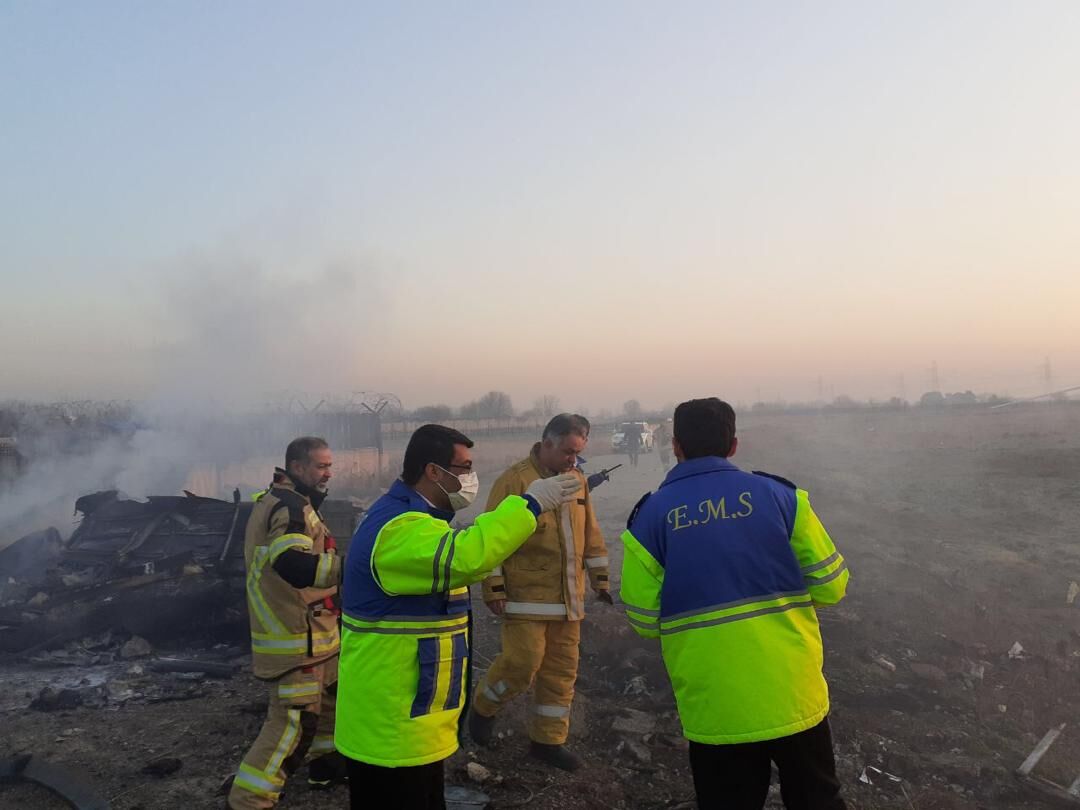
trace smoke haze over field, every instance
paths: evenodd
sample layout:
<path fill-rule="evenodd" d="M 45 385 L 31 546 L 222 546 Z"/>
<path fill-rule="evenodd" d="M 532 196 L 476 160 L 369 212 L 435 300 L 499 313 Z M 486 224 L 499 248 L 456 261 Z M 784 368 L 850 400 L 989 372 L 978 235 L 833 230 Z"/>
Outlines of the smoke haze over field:
<path fill-rule="evenodd" d="M 1080 230 L 1075 225 L 1080 207 L 1080 5 L 1048 2 L 836 4 L 826 9 L 624 3 L 441 6 L 322 5 L 316 12 L 286 5 L 209 7 L 9 4 L 0 10 L 0 157 L 5 346 L 0 361 L 2 397 L 137 399 L 163 408 L 264 398 L 277 390 L 377 390 L 398 392 L 407 406 L 471 400 L 494 386 L 522 405 L 553 391 L 568 407 L 615 408 L 632 396 L 651 406 L 719 390 L 732 400 L 917 397 L 938 379 L 942 389 L 1032 393 L 1080 382 Z M 570 375 L 551 342 L 559 334 L 577 339 L 583 368 Z"/>

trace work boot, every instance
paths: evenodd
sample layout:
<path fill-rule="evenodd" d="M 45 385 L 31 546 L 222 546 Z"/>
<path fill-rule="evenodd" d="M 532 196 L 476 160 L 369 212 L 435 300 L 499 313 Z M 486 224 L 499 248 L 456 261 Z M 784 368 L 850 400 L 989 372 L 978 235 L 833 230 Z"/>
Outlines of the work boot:
<path fill-rule="evenodd" d="M 488 717 L 481 715 L 474 708 L 469 712 L 468 723 L 468 727 L 470 736 L 475 743 L 486 748 L 491 743 L 495 721 L 495 716 Z"/>
<path fill-rule="evenodd" d="M 545 763 L 569 772 L 576 771 L 582 764 L 580 758 L 568 750 L 562 745 L 541 743 L 533 741 L 530 744 L 529 755 Z"/>
<path fill-rule="evenodd" d="M 308 784 L 317 789 L 329 789 L 335 785 L 348 783 L 348 773 L 345 758 L 339 752 L 331 752 L 312 760 L 309 765 Z"/>

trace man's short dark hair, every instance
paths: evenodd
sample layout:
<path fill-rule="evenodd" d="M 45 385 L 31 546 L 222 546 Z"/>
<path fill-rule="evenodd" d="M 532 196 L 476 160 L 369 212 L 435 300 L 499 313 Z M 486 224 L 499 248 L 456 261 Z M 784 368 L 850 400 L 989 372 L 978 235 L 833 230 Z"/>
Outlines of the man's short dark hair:
<path fill-rule="evenodd" d="M 287 447 L 286 454 L 286 470 L 292 462 L 297 461 L 305 463 L 309 460 L 310 454 L 313 451 L 330 447 L 324 438 L 312 436 L 304 436 L 292 440 Z"/>
<path fill-rule="evenodd" d="M 588 438 L 590 426 L 588 420 L 578 414 L 562 413 L 552 418 L 545 427 L 541 438 L 556 440 L 571 434 L 577 435 L 584 439 Z"/>
<path fill-rule="evenodd" d="M 733 408 L 728 403 L 714 397 L 686 401 L 678 405 L 674 413 L 673 429 L 674 437 L 678 442 L 686 459 L 691 459 L 709 456 L 727 457 L 730 453 L 735 435 L 736 420 Z"/>
<path fill-rule="evenodd" d="M 412 435 L 405 451 L 403 463 L 402 480 L 410 486 L 418 483 L 428 463 L 434 463 L 447 470 L 454 456 L 454 446 L 459 444 L 471 449 L 474 444 L 468 437 L 453 428 L 436 424 L 426 424 L 417 429 Z"/>

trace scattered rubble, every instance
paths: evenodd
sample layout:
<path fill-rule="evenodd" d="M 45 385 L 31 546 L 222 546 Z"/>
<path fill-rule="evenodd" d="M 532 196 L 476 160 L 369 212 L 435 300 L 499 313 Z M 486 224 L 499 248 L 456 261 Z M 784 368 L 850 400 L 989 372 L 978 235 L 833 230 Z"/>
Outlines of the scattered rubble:
<path fill-rule="evenodd" d="M 466 772 L 469 779 L 476 783 L 481 784 L 489 780 L 492 775 L 489 769 L 477 762 L 469 762 L 466 766 Z"/>
<path fill-rule="evenodd" d="M 153 649 L 148 641 L 138 636 L 133 636 L 121 647 L 119 655 L 124 660 L 148 657 L 153 653 Z"/>
<path fill-rule="evenodd" d="M 613 731 L 626 734 L 646 735 L 655 731 L 656 725 L 656 718 L 651 714 L 631 708 L 620 708 L 620 716 L 616 717 L 611 726 Z"/>

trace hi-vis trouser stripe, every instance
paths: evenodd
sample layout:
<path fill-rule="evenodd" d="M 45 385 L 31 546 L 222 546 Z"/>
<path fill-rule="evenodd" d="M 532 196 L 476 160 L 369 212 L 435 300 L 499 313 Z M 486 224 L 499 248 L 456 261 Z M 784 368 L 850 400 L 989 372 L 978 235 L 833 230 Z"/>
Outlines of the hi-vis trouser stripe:
<path fill-rule="evenodd" d="M 320 692 L 321 684 L 317 681 L 310 682 L 290 683 L 286 684 L 284 683 L 278 685 L 277 690 L 278 697 L 284 701 L 289 702 L 295 702 L 295 698 L 308 697 L 317 697 Z"/>
<path fill-rule="evenodd" d="M 609 566 L 609 556 L 602 556 L 584 559 L 584 564 L 587 569 Z"/>
<path fill-rule="evenodd" d="M 836 579 L 847 570 L 847 565 L 838 551 L 818 563 L 801 568 L 806 586 L 811 587 L 826 584 Z"/>
<path fill-rule="evenodd" d="M 309 755 L 316 756 L 336 751 L 333 734 L 330 735 L 316 735 L 313 740 L 309 749 Z"/>
<path fill-rule="evenodd" d="M 289 756 L 296 744 L 300 728 L 300 709 L 290 709 L 287 713 L 286 724 L 281 736 L 265 767 L 261 770 L 245 763 L 241 763 L 235 778 L 235 786 L 276 800 L 285 783 L 285 777 L 282 771 L 283 762 Z"/>
<path fill-rule="evenodd" d="M 714 605 L 660 619 L 660 634 L 665 635 L 754 618 L 759 616 L 799 609 L 812 609 L 812 600 L 808 591 L 792 592 L 758 596 L 733 602 Z"/>
<path fill-rule="evenodd" d="M 544 717 L 559 718 L 568 716 L 570 712 L 570 707 L 566 706 L 562 706 L 539 704 L 533 705 L 533 711 L 536 715 Z"/>

